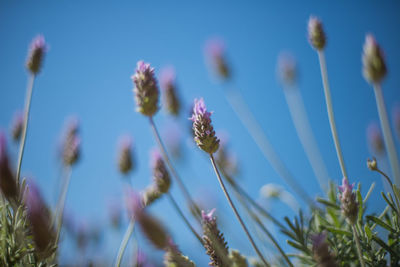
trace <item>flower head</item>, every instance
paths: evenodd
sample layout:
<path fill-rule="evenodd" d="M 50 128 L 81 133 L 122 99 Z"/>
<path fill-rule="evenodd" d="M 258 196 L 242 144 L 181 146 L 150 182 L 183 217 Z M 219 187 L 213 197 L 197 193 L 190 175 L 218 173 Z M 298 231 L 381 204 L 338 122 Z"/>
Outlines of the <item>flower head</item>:
<path fill-rule="evenodd" d="M 143 114 L 143 115 L 151 117 L 157 112 L 159 108 L 158 104 L 159 98 L 159 90 L 156 78 L 155 79 L 154 69 L 149 64 L 142 61 L 139 61 L 134 75 L 132 77 L 135 86 L 134 90 L 137 107 L 137 111 Z"/>
<path fill-rule="evenodd" d="M 319 50 L 323 50 L 326 44 L 326 38 L 322 23 L 319 19 L 313 16 L 312 15 L 309 19 L 308 24 L 308 36 L 310 44 L 312 45 L 314 49 Z"/>
<path fill-rule="evenodd" d="M 366 37 L 363 49 L 362 61 L 363 63 L 363 73 L 366 80 L 371 83 L 378 83 L 386 76 L 387 70 L 384 58 L 384 54 L 377 42 L 372 34 L 367 34 Z"/>
<path fill-rule="evenodd" d="M 163 101 L 166 108 L 169 113 L 174 116 L 178 116 L 181 110 L 181 105 L 177 92 L 177 90 L 175 78 L 175 72 L 173 68 L 169 67 L 164 69 L 161 72 L 161 87 L 163 90 Z"/>
<path fill-rule="evenodd" d="M 9 159 L 6 144 L 6 140 L 5 136 L 1 131 L 0 134 L 0 188 L 5 197 L 10 200 L 10 199 L 14 199 L 17 197 L 18 193 L 17 185 L 15 181 L 14 176 L 9 163 Z"/>
<path fill-rule="evenodd" d="M 158 190 L 162 193 L 166 193 L 169 190 L 171 182 L 170 176 L 168 172 L 167 168 L 158 150 L 153 150 L 152 153 L 152 160 L 153 178 Z"/>
<path fill-rule="evenodd" d="M 207 41 L 205 49 L 205 52 L 208 60 L 213 67 L 216 73 L 223 79 L 229 79 L 231 75 L 231 72 L 225 57 L 225 46 L 224 42 L 220 39 L 216 38 L 217 39 L 211 39 Z"/>
<path fill-rule="evenodd" d="M 81 146 L 81 140 L 79 136 L 79 123 L 77 119 L 78 118 L 71 118 L 67 123 L 66 129 L 62 143 L 62 158 L 64 165 L 68 166 L 72 166 L 73 165 L 79 160 L 81 152 L 80 150 Z"/>
<path fill-rule="evenodd" d="M 47 51 L 47 45 L 46 45 L 44 37 L 41 35 L 37 35 L 32 41 L 30 47 L 30 49 L 27 61 L 26 66 L 31 73 L 35 75 L 40 71 L 43 62 L 44 56 Z"/>
<path fill-rule="evenodd" d="M 341 207 L 342 213 L 346 218 L 350 224 L 354 224 L 356 222 L 358 213 L 358 203 L 356 199 L 356 195 L 353 191 L 354 184 L 350 185 L 348 180 L 347 177 L 343 177 L 342 181 L 342 185 L 338 187 L 340 193 L 339 198 L 341 203 Z"/>
<path fill-rule="evenodd" d="M 330 253 L 328 242 L 327 244 L 326 239 L 327 235 L 326 232 L 322 232 L 311 236 L 312 244 L 313 256 L 315 260 L 318 264 L 318 266 L 325 267 L 334 267 L 338 266 L 333 255 Z"/>
<path fill-rule="evenodd" d="M 11 135 L 14 141 L 17 142 L 20 140 L 22 134 L 23 128 L 24 117 L 22 113 L 22 112 L 19 111 L 15 113 L 11 127 Z"/>
<path fill-rule="evenodd" d="M 204 151 L 210 154 L 215 153 L 218 149 L 220 140 L 215 136 L 215 132 L 211 123 L 211 112 L 207 111 L 203 98 L 194 100 L 194 105 L 192 117 L 190 118 L 193 122 L 194 139 L 199 147 Z"/>
<path fill-rule="evenodd" d="M 289 53 L 285 52 L 286 53 L 281 53 L 278 58 L 278 74 L 282 83 L 288 86 L 292 86 L 296 82 L 297 76 L 297 69 L 296 62 L 293 56 Z"/>
<path fill-rule="evenodd" d="M 26 192 L 27 195 L 25 199 L 25 203 L 27 208 L 27 216 L 30 223 L 31 228 L 34 242 L 39 253 L 44 257 L 50 253 L 51 253 L 51 246 L 54 242 L 55 234 L 54 230 L 51 224 L 51 216 L 49 211 L 40 193 L 39 189 L 31 179 L 28 183 L 28 188 Z"/>
<path fill-rule="evenodd" d="M 385 147 L 382 135 L 380 128 L 378 124 L 374 122 L 373 122 L 368 125 L 367 130 L 367 135 L 368 143 L 370 147 L 373 152 L 381 155 L 385 152 Z"/>
<path fill-rule="evenodd" d="M 125 175 L 129 173 L 133 168 L 134 162 L 133 163 L 132 144 L 132 139 L 130 136 L 126 135 L 126 136 L 121 137 L 119 142 L 118 159 L 118 167 L 120 172 Z"/>

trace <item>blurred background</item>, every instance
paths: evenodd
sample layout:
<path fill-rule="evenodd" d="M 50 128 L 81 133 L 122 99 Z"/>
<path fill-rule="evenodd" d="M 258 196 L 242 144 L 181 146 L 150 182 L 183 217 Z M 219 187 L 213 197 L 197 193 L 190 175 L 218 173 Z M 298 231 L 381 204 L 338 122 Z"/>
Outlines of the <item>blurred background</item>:
<path fill-rule="evenodd" d="M 299 86 L 310 122 L 330 176 L 338 184 L 342 178 L 328 122 L 317 54 L 307 41 L 307 22 L 311 14 L 318 16 L 323 22 L 327 36 L 326 56 L 337 126 L 350 182 L 362 182 L 364 195 L 373 181 L 377 184 L 368 209 L 381 209 L 385 205 L 379 196 L 383 187 L 381 178 L 366 167 L 366 159 L 377 154 L 368 143 L 367 129 L 371 122 L 379 123 L 373 90 L 361 74 L 361 53 L 366 33 L 373 33 L 385 52 L 388 74 L 383 83 L 384 96 L 390 117 L 394 106 L 400 101 L 400 50 L 399 19 L 400 3 L 396 1 L 356 1 L 349 3 L 322 3 L 318 1 L 278 1 L 274 3 L 259 1 L 204 1 L 193 4 L 182 1 L 123 1 L 113 4 L 108 1 L 42 1 L 18 3 L 10 1 L 0 1 L 0 59 L 0 130 L 9 133 L 14 113 L 23 109 L 27 76 L 24 66 L 30 41 L 38 34 L 43 34 L 49 46 L 43 68 L 36 81 L 32 102 L 30 124 L 21 174 L 37 181 L 47 202 L 53 208 L 57 201 L 60 184 L 60 167 L 58 149 L 65 122 L 71 116 L 79 118 L 82 143 L 82 156 L 73 171 L 66 204 L 66 217 L 73 226 L 95 236 L 84 249 L 78 248 L 67 232 L 62 233 L 61 264 L 95 261 L 109 266 L 113 261 L 127 225 L 123 196 L 129 180 L 138 192 L 151 183 L 150 150 L 156 146 L 147 119 L 135 111 L 131 78 L 138 59 L 150 62 L 159 78 L 160 69 L 173 65 L 183 110 L 179 118 L 171 118 L 162 107 L 155 119 L 167 143 L 179 142 L 182 156 L 173 160 L 190 192 L 207 210 L 216 207 L 219 224 L 230 246 L 252 256 L 253 252 L 228 206 L 205 154 L 196 147 L 190 136 L 189 110 L 195 97 L 203 97 L 209 109 L 213 111 L 213 123 L 218 135 L 228 136 L 230 148 L 236 155 L 240 171 L 238 182 L 260 203 L 281 219 L 285 216 L 294 217 L 296 205 L 305 205 L 275 172 L 232 110 L 224 95 L 224 85 L 210 73 L 204 54 L 207 40 L 217 38 L 224 39 L 227 59 L 232 72 L 232 85 L 239 90 L 275 148 L 297 180 L 311 196 L 323 195 L 297 136 L 276 71 L 278 55 L 283 51 L 291 52 L 298 64 Z M 151 212 L 163 221 L 182 251 L 200 266 L 206 266 L 209 259 L 167 201 L 163 198 L 150 208 Z M 128 178 L 121 175 L 117 167 L 117 146 L 120 135 L 132 135 L 136 168 Z M 278 184 L 293 195 L 298 203 L 291 207 L 278 200 L 260 195 L 260 188 L 268 183 Z M 156 263 L 161 262 L 162 253 L 156 252 L 137 230 L 138 246 Z M 123 217 L 120 228 L 111 228 L 110 210 L 121 210 Z M 174 183 L 172 191 L 189 217 L 181 192 Z M 281 244 L 286 247 L 285 239 L 273 225 L 269 225 Z M 17 159 L 18 146 L 9 139 L 9 149 Z M 124 258 L 127 266 L 134 249 L 130 244 Z M 387 159 L 380 155 L 380 165 L 389 172 Z M 395 145 L 400 148 L 398 137 Z"/>

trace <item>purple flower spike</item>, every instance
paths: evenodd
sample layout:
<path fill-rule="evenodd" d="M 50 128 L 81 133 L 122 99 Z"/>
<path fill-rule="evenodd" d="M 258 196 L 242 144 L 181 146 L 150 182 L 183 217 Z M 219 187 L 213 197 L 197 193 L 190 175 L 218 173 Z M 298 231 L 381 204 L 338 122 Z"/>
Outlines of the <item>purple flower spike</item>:
<path fill-rule="evenodd" d="M 28 58 L 26 65 L 28 69 L 31 73 L 35 75 L 40 71 L 44 56 L 47 51 L 47 45 L 46 45 L 44 37 L 42 35 L 38 35 L 32 42 L 30 46 L 30 50 Z"/>
<path fill-rule="evenodd" d="M 348 180 L 346 176 L 342 180 L 342 185 L 338 187 L 339 191 L 340 191 L 339 198 L 341 203 L 341 207 L 342 213 L 346 218 L 349 223 L 353 225 L 357 221 L 358 211 L 358 203 L 356 199 L 356 195 L 354 191 L 353 193 L 354 184 L 350 185 Z"/>
<path fill-rule="evenodd" d="M 132 139 L 130 136 L 126 135 L 121 137 L 119 142 L 118 161 L 118 167 L 120 172 L 125 175 L 127 174 L 133 169 L 134 165 L 132 151 Z"/>
<path fill-rule="evenodd" d="M 372 151 L 377 154 L 383 154 L 385 150 L 385 147 L 384 142 L 380 128 L 378 124 L 374 122 L 373 122 L 368 125 L 367 131 L 367 135 L 368 143 Z"/>
<path fill-rule="evenodd" d="M 20 140 L 22 134 L 23 128 L 24 117 L 22 112 L 20 111 L 19 111 L 15 113 L 13 121 L 11 127 L 11 134 L 14 141 L 17 142 Z"/>
<path fill-rule="evenodd" d="M 325 243 L 327 235 L 326 232 L 322 232 L 320 233 L 319 233 L 315 235 L 311 236 L 311 240 L 312 240 L 313 247 L 319 247 Z"/>
<path fill-rule="evenodd" d="M 135 86 L 134 90 L 137 107 L 137 111 L 143 114 L 143 115 L 151 117 L 158 111 L 159 91 L 157 81 L 155 77 L 154 70 L 149 64 L 142 61 L 139 61 L 134 75 L 132 77 Z"/>
<path fill-rule="evenodd" d="M 220 39 L 212 39 L 206 42 L 205 52 L 208 60 L 211 64 L 219 76 L 224 79 L 228 79 L 231 75 L 230 70 L 225 57 L 225 46 L 224 42 Z"/>
<path fill-rule="evenodd" d="M 5 135 L 1 132 L 0 133 L 0 188 L 5 197 L 9 200 L 14 199 L 18 196 L 18 191 L 14 176 L 9 163 L 9 159 L 7 149 L 7 144 Z"/>
<path fill-rule="evenodd" d="M 326 239 L 327 235 L 326 232 L 322 232 L 311 236 L 312 244 L 313 256 L 319 267 L 320 266 L 334 267 L 338 266 L 334 257 L 331 252 L 330 253 L 328 242 L 327 244 Z"/>
<path fill-rule="evenodd" d="M 297 74 L 297 69 L 296 62 L 294 58 L 290 53 L 284 52 L 279 55 L 278 60 L 278 73 L 279 77 L 283 84 L 290 86 L 295 84 L 294 83 L 296 82 Z"/>
<path fill-rule="evenodd" d="M 372 34 L 367 34 L 363 48 L 362 63 L 363 61 L 363 73 L 366 80 L 371 83 L 379 83 L 386 76 L 387 70 L 383 52 Z"/>
<path fill-rule="evenodd" d="M 310 44 L 312 45 L 314 49 L 319 50 L 323 50 L 326 44 L 326 39 L 322 23 L 319 19 L 313 16 L 311 16 L 308 23 L 308 36 Z"/>
<path fill-rule="evenodd" d="M 174 68 L 172 67 L 166 67 L 168 68 L 164 68 L 161 72 L 161 87 L 163 90 L 163 103 L 166 109 L 170 114 L 174 116 L 178 116 L 181 110 L 181 105 L 179 97 L 177 93 L 176 80 L 175 82 L 176 77 Z"/>
<path fill-rule="evenodd" d="M 211 123 L 211 114 L 213 113 L 207 111 L 203 98 L 194 100 L 194 105 L 192 117 L 189 119 L 193 121 L 194 138 L 199 148 L 208 153 L 211 154 L 215 153 L 218 149 L 220 140 L 215 136 L 215 132 Z"/>

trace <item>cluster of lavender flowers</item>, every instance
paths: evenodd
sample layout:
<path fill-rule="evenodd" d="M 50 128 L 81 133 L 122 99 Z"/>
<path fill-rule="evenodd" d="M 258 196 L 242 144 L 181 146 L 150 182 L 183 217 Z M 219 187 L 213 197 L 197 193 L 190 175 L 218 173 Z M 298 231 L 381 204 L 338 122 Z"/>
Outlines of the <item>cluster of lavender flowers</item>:
<path fill-rule="evenodd" d="M 129 176 L 136 170 L 133 141 L 129 135 L 122 136 L 117 149 L 117 168 L 124 178 L 126 206 L 129 223 L 114 261 L 115 266 L 128 265 L 126 258 L 128 244 L 137 237 L 133 235 L 136 225 L 140 227 L 140 232 L 155 249 L 164 252 L 162 263 L 169 267 L 193 267 L 197 264 L 183 253 L 174 240 L 173 234 L 160 219 L 151 214 L 150 208 L 155 202 L 168 201 L 176 213 L 170 216 L 177 216 L 192 234 L 188 237 L 203 247 L 210 260 L 208 265 L 217 267 L 278 266 L 400 266 L 400 168 L 380 83 L 388 72 L 382 50 L 372 35 L 366 35 L 362 58 L 364 78 L 374 87 L 382 133 L 377 124 L 371 124 L 366 132 L 371 150 L 379 158 L 368 159 L 367 166 L 370 170 L 379 173 L 387 184 L 382 196 L 388 206 L 379 214 L 367 214 L 367 202 L 374 187 L 374 183 L 363 197 L 360 185 L 350 184 L 336 127 L 325 57 L 327 38 L 322 22 L 317 17 L 311 17 L 308 24 L 308 36 L 311 46 L 316 50 L 321 68 L 321 76 L 333 141 L 342 175 L 342 183 L 339 187 L 334 181 L 340 180 L 337 176 L 330 180 L 320 155 L 298 91 L 296 63 L 291 55 L 283 54 L 279 57 L 278 71 L 296 130 L 316 177 L 326 197 L 315 199 L 307 195 L 268 140 L 267 134 L 262 131 L 237 89 L 229 87 L 225 92 L 232 107 L 268 161 L 278 174 L 309 207 L 293 218 L 277 218 L 253 198 L 236 178 L 238 174 L 238 164 L 225 139 L 218 136 L 214 129 L 211 113 L 207 108 L 203 98 L 195 98 L 190 116 L 192 140 L 209 160 L 221 190 L 232 210 L 231 216 L 237 220 L 246 236 L 251 253 L 247 255 L 229 247 L 221 226 L 217 223 L 216 208 L 207 213 L 193 198 L 191 190 L 187 188 L 159 131 L 154 119 L 161 106 L 176 120 L 182 113 L 183 102 L 179 95 L 175 72 L 171 67 L 162 72 L 160 91 L 155 69 L 148 63 L 139 61 L 132 77 L 136 110 L 147 118 L 159 148 L 153 150 L 150 157 L 152 177 L 151 184 L 138 193 Z M 74 118 L 67 123 L 58 154 L 61 165 L 61 188 L 54 211 L 45 201 L 33 179 L 21 179 L 21 169 L 29 121 L 31 98 L 34 80 L 42 68 L 44 57 L 48 49 L 43 37 L 39 36 L 32 43 L 26 65 L 31 81 L 28 85 L 25 111 L 16 115 L 11 128 L 11 137 L 20 147 L 15 171 L 7 147 L 6 135 L 0 132 L 0 188 L 2 195 L 0 207 L 0 265 L 5 266 L 56 266 L 59 262 L 59 248 L 65 234 L 70 234 L 75 239 L 80 250 L 84 251 L 90 240 L 98 241 L 103 229 L 74 226 L 64 209 L 73 167 L 81 159 L 81 141 L 78 120 Z M 216 75 L 227 85 L 232 85 L 232 67 L 227 59 L 224 43 L 220 40 L 207 42 L 206 49 L 207 59 Z M 261 189 L 267 197 L 276 198 L 291 206 L 294 198 L 279 186 L 268 184 Z M 138 248 L 129 264 L 135 266 L 159 266 L 157 260 L 152 261 Z M 110 206 L 110 223 L 115 229 L 122 226 L 122 208 L 117 204 Z M 387 154 L 393 176 L 388 175 L 378 167 L 378 161 Z M 276 228 L 287 237 L 286 243 L 293 248 L 284 250 L 281 238 L 277 239 L 271 228 Z M 400 137 L 400 107 L 394 109 L 394 128 Z M 176 194 L 183 195 L 183 200 L 177 201 Z M 171 190 L 175 183 L 180 191 Z M 240 203 L 241 211 L 236 206 L 236 202 Z M 192 251 L 184 251 L 191 256 Z M 159 103 L 162 95 L 163 105 Z"/>

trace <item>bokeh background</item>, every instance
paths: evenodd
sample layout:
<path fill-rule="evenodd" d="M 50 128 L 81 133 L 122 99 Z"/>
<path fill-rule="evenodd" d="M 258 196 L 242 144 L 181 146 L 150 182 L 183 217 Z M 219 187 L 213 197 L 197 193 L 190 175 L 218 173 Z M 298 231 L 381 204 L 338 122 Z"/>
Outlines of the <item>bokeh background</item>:
<path fill-rule="evenodd" d="M 219 37 L 225 41 L 228 59 L 233 72 L 234 86 L 239 89 L 276 149 L 297 179 L 311 195 L 322 195 L 295 131 L 276 72 L 277 57 L 281 51 L 290 51 L 297 59 L 299 70 L 299 85 L 314 132 L 330 175 L 335 183 L 342 179 L 332 140 L 326 111 L 317 55 L 307 42 L 306 29 L 309 16 L 313 14 L 322 19 L 327 35 L 326 56 L 337 125 L 350 180 L 363 183 L 363 193 L 373 181 L 377 184 L 369 209 L 380 209 L 384 205 L 379 197 L 382 186 L 381 178 L 367 169 L 365 160 L 371 156 L 366 137 L 366 129 L 369 123 L 378 119 L 373 91 L 361 75 L 361 52 L 366 33 L 372 32 L 385 51 L 388 69 L 388 75 L 383 84 L 384 95 L 390 116 L 392 108 L 400 98 L 400 37 L 398 33 L 400 5 L 399 1 L 355 1 L 351 2 L 291 1 L 203 1 L 196 3 L 181 1 L 122 1 L 118 3 L 107 1 L 27 1 L 18 3 L 2 0 L 0 4 L 0 129 L 8 132 L 14 113 L 23 108 L 27 75 L 24 65 L 30 40 L 38 34 L 43 34 L 49 46 L 43 69 L 38 77 L 34 92 L 22 174 L 35 179 L 40 186 L 47 201 L 51 206 L 55 205 L 59 188 L 60 172 L 57 149 L 65 120 L 72 115 L 78 117 L 81 125 L 82 157 L 78 165 L 73 169 L 66 207 L 67 216 L 78 227 L 100 232 L 99 242 L 83 250 L 77 249 L 73 240 L 65 233 L 61 245 L 61 263 L 70 263 L 89 260 L 100 261 L 108 266 L 113 261 L 127 223 L 126 217 L 120 230 L 110 228 L 109 209 L 111 203 L 120 203 L 122 211 L 124 190 L 127 183 L 117 170 L 116 157 L 118 138 L 125 133 L 133 137 L 137 168 L 130 178 L 135 189 L 140 190 L 150 183 L 149 150 L 155 146 L 147 120 L 135 110 L 131 78 L 137 61 L 142 59 L 154 65 L 158 76 L 162 67 L 173 66 L 176 72 L 180 98 L 184 101 L 185 110 L 179 119 L 171 119 L 162 109 L 155 119 L 165 137 L 178 135 L 183 151 L 183 158 L 174 161 L 190 192 L 208 208 L 216 207 L 220 225 L 231 247 L 239 249 L 245 254 L 254 255 L 225 200 L 205 155 L 195 147 L 189 136 L 189 107 L 195 97 L 204 97 L 208 107 L 214 111 L 213 120 L 217 133 L 229 135 L 230 147 L 236 153 L 240 166 L 240 182 L 251 195 L 278 217 L 293 216 L 293 210 L 278 201 L 263 199 L 259 193 L 260 187 L 268 183 L 280 184 L 292 192 L 274 171 L 231 109 L 224 96 L 222 84 L 211 76 L 204 59 L 204 45 L 209 38 Z M 188 255 L 201 266 L 206 266 L 208 258 L 166 200 L 161 200 L 151 207 L 151 212 L 164 222 L 183 252 Z M 136 235 L 140 248 L 156 262 L 160 261 L 162 254 L 153 250 L 137 230 Z M 281 244 L 285 246 L 285 238 L 271 225 Z M 178 200 L 184 201 L 175 184 L 172 190 Z M 16 160 L 17 146 L 10 141 L 9 147 Z M 130 245 L 125 258 L 126 265 L 134 250 Z"/>

